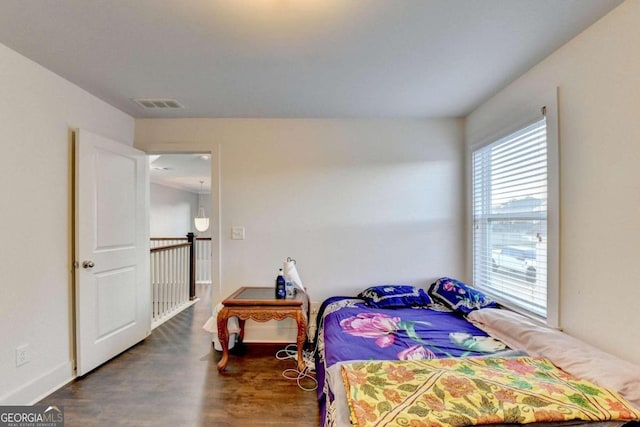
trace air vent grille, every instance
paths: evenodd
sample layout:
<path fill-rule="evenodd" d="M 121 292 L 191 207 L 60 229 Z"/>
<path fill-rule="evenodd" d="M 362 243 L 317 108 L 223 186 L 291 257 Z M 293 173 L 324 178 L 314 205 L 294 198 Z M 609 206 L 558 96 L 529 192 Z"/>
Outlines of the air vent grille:
<path fill-rule="evenodd" d="M 179 103 L 179 102 L 173 99 L 152 99 L 150 98 L 146 99 L 138 98 L 133 100 L 140 106 L 145 109 L 157 110 L 160 109 L 180 109 L 185 107 Z"/>

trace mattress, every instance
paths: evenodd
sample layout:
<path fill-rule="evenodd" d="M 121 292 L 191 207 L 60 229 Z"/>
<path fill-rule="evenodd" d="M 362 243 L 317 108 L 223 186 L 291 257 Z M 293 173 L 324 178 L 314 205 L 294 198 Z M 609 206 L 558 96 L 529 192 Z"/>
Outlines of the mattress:
<path fill-rule="evenodd" d="M 389 309 L 369 307 L 362 299 L 351 297 L 333 297 L 323 302 L 318 314 L 318 328 L 316 334 L 316 367 L 318 382 L 318 396 L 323 426 L 352 426 L 350 412 L 341 370 L 342 365 L 358 362 L 403 360 L 404 361 L 447 358 L 482 357 L 503 358 L 528 356 L 525 349 L 508 347 L 495 333 L 491 335 L 470 322 L 462 315 L 436 303 L 421 307 L 405 307 Z M 611 427 L 625 425 L 622 421 L 590 422 L 589 427 L 604 426 Z M 581 425 L 585 422 L 565 422 L 561 423 L 545 423 L 544 426 L 559 425 Z"/>

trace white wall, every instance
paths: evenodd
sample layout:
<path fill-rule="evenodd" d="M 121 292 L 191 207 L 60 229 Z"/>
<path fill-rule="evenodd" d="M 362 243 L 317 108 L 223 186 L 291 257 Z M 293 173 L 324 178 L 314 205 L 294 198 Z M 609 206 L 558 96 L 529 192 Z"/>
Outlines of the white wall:
<path fill-rule="evenodd" d="M 193 220 L 197 213 L 198 209 L 198 194 L 165 186 L 160 184 L 152 183 L 150 190 L 150 233 L 151 237 L 185 237 L 188 232 L 196 232 Z"/>
<path fill-rule="evenodd" d="M 3 197 L 0 212 L 0 233 L 3 243 L 0 250 L 0 404 L 28 404 L 72 378 L 73 341 L 72 336 L 72 293 L 71 270 L 72 256 L 71 129 L 80 127 L 132 145 L 134 126 L 133 119 L 42 67 L 0 44 L 0 140 L 4 142 L 0 161 L 0 193 Z M 16 346 L 30 344 L 31 362 L 16 369 Z"/>
<path fill-rule="evenodd" d="M 315 302 L 336 294 L 353 294 L 357 290 L 376 283 L 409 283 L 425 286 L 440 275 L 460 276 L 464 271 L 463 240 L 463 180 L 462 121 L 453 119 L 428 120 L 183 119 L 145 119 L 136 121 L 135 145 L 141 149 L 156 152 L 211 151 L 213 155 L 212 222 L 214 238 L 221 238 L 219 246 L 214 243 L 214 260 L 219 259 L 218 275 L 214 274 L 215 302 L 242 285 L 273 285 L 278 269 L 288 255 L 297 259 L 299 272 Z M 230 240 L 230 230 L 233 225 L 246 227 L 246 241 Z"/>
<path fill-rule="evenodd" d="M 640 163 L 640 40 L 640 1 L 628 0 L 481 106 L 466 119 L 467 143 L 481 139 L 495 128 L 504 127 L 527 101 L 558 86 L 559 90 L 560 180 L 561 206 L 560 293 L 560 322 L 565 331 L 630 361 L 640 364 L 640 318 L 637 305 L 640 300 Z"/>

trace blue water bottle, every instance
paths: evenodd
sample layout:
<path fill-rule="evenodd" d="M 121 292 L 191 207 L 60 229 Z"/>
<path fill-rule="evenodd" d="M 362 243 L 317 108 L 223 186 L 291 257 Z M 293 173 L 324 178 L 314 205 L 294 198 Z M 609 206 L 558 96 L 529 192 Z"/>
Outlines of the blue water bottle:
<path fill-rule="evenodd" d="M 276 299 L 285 299 L 286 297 L 286 284 L 282 269 L 280 269 L 278 275 L 276 279 L 275 294 Z"/>

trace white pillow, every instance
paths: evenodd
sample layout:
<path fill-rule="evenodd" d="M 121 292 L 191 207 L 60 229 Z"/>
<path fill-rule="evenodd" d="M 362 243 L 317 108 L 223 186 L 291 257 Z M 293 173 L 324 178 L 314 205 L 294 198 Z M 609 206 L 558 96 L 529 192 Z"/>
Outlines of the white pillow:
<path fill-rule="evenodd" d="M 539 324 L 517 313 L 503 309 L 486 308 L 471 312 L 467 318 L 475 325 L 489 334 L 501 340 L 511 348 L 525 350 L 529 355 L 547 358 L 555 365 L 572 375 L 576 377 L 589 380 L 603 387 L 615 390 L 636 407 L 640 409 L 640 367 L 603 351 L 560 331 Z"/>

